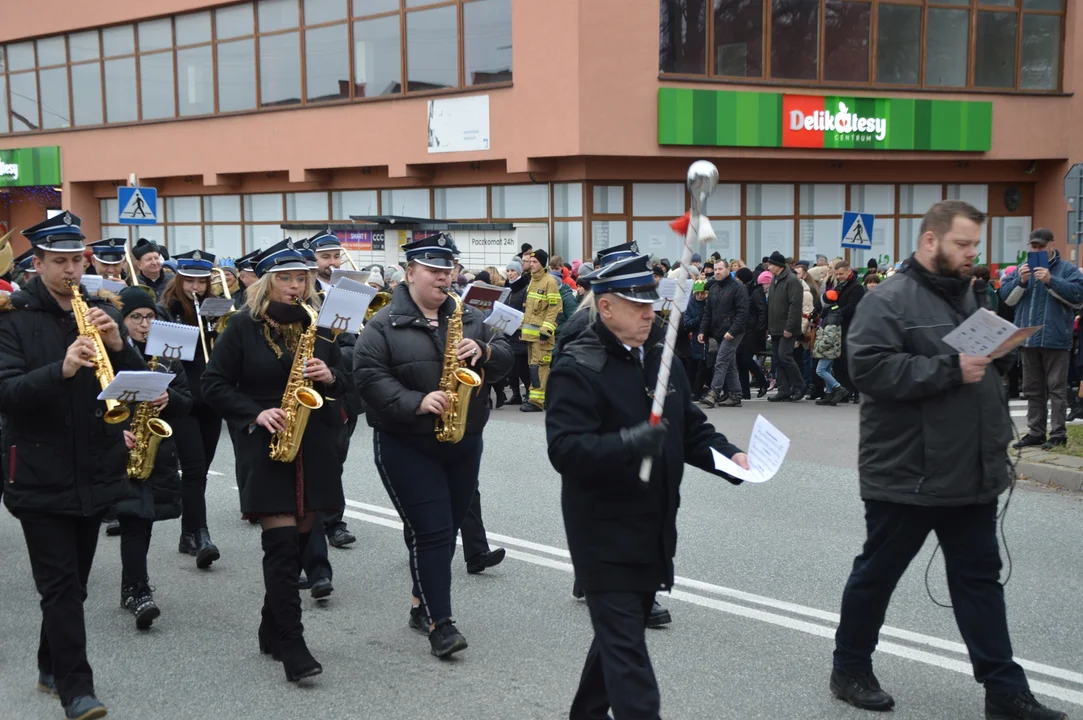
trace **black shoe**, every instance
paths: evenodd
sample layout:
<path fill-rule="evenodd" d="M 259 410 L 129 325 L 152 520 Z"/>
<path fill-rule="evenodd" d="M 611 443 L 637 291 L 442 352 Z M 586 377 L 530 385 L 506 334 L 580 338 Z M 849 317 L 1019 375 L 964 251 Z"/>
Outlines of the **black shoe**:
<path fill-rule="evenodd" d="M 196 550 L 195 554 L 197 567 L 201 569 L 206 569 L 210 567 L 212 563 L 220 558 L 220 553 L 218 549 L 211 541 L 208 529 L 204 527 L 199 529 L 194 533 Z"/>
<path fill-rule="evenodd" d="M 1068 440 L 1064 437 L 1055 438 L 1051 437 L 1048 441 L 1041 445 L 1042 450 L 1052 450 L 1057 447 L 1061 447 L 1066 446 Z"/>
<path fill-rule="evenodd" d="M 75 698 L 65 706 L 65 717 L 69 720 L 92 720 L 107 716 L 107 709 L 101 702 L 91 695 L 84 695 Z"/>
<path fill-rule="evenodd" d="M 796 402 L 800 401 L 804 398 L 805 392 L 804 387 L 794 390 L 791 396 L 791 401 Z"/>
<path fill-rule="evenodd" d="M 767 398 L 767 402 L 777 403 L 778 402 L 792 402 L 792 395 L 784 394 L 780 391 L 775 395 Z"/>
<path fill-rule="evenodd" d="M 467 572 L 470 574 L 478 574 L 489 568 L 493 567 L 501 563 L 505 557 L 506 551 L 502 548 L 495 549 L 475 556 L 467 561 Z"/>
<path fill-rule="evenodd" d="M 765 396 L 766 395 L 768 391 L 767 386 L 762 386 L 758 389 L 757 394 L 757 398 L 761 398 Z"/>
<path fill-rule="evenodd" d="M 882 690 L 878 681 L 872 671 L 853 674 L 837 669 L 833 669 L 830 679 L 830 690 L 834 696 L 860 709 L 876 711 L 888 711 L 894 708 L 895 701 L 889 694 Z"/>
<path fill-rule="evenodd" d="M 153 589 L 145 581 L 133 588 L 126 610 L 127 608 L 135 618 L 137 630 L 148 630 L 152 625 L 154 620 L 160 617 L 161 613 L 153 598 Z"/>
<path fill-rule="evenodd" d="M 1068 720 L 1068 714 L 1050 709 L 1039 703 L 1029 691 L 1024 691 L 1004 693 L 987 690 L 985 700 L 985 714 L 986 720 Z"/>
<path fill-rule="evenodd" d="M 59 697 L 55 682 L 55 678 L 52 674 L 39 671 L 39 677 L 36 687 L 39 692 Z"/>
<path fill-rule="evenodd" d="M 278 632 L 277 626 L 266 595 L 265 595 L 263 607 L 261 611 L 261 621 L 258 631 L 258 640 L 260 653 L 266 655 L 271 655 L 274 660 L 280 661 L 279 649 Z"/>
<path fill-rule="evenodd" d="M 862 401 L 860 399 L 860 392 L 855 392 L 850 395 L 849 403 L 857 405 Z"/>
<path fill-rule="evenodd" d="M 530 402 L 526 402 L 521 404 L 519 408 L 521 412 L 543 412 L 543 408 L 540 407 Z"/>
<path fill-rule="evenodd" d="M 120 523 L 118 519 L 114 519 L 109 522 L 106 526 L 106 535 L 112 537 L 119 536 L 121 533 Z"/>
<path fill-rule="evenodd" d="M 196 549 L 195 534 L 188 532 L 182 532 L 179 543 L 178 552 L 182 554 L 187 554 L 191 556 L 196 556 L 197 552 Z"/>
<path fill-rule="evenodd" d="M 464 637 L 459 632 L 450 618 L 446 618 L 437 622 L 433 630 L 429 632 L 429 637 L 432 655 L 442 658 L 448 657 L 467 648 L 468 644 Z"/>
<path fill-rule="evenodd" d="M 495 408 L 498 409 L 504 406 L 507 402 L 503 390 L 497 390 L 495 393 L 496 397 L 496 401 Z"/>
<path fill-rule="evenodd" d="M 1032 447 L 1043 446 L 1046 442 L 1046 438 L 1043 436 L 1035 436 L 1028 434 L 1012 445 L 1012 449 L 1020 449 L 1028 447 Z"/>
<path fill-rule="evenodd" d="M 328 541 L 330 545 L 336 548 L 343 548 L 355 542 L 357 538 L 353 534 L 348 531 L 344 525 L 338 525 L 327 537 Z"/>
<path fill-rule="evenodd" d="M 509 399 L 508 399 L 506 404 L 511 405 L 522 405 L 523 400 L 520 394 L 515 394 Z"/>
<path fill-rule="evenodd" d="M 806 395 L 808 399 L 813 400 L 819 399 L 825 396 L 824 389 L 817 385 L 810 383 L 806 388 Z"/>
<path fill-rule="evenodd" d="M 303 571 L 299 576 L 298 583 L 299 590 L 309 590 L 312 586 L 312 582 L 308 579 Z"/>
<path fill-rule="evenodd" d="M 1067 421 L 1072 421 L 1080 419 L 1083 419 L 1083 403 L 1073 408 L 1067 417 Z"/>
<path fill-rule="evenodd" d="M 311 597 L 318 600 L 326 599 L 333 593 L 333 586 L 331 580 L 327 578 L 320 578 L 311 583 Z"/>
<path fill-rule="evenodd" d="M 646 628 L 658 628 L 671 622 L 671 616 L 668 610 L 662 607 L 656 599 L 653 605 L 646 624 Z"/>
<path fill-rule="evenodd" d="M 429 619 L 424 613 L 420 605 L 411 607 L 409 615 L 408 626 L 413 629 L 428 635 L 430 631 L 430 623 Z"/>
<path fill-rule="evenodd" d="M 578 581 L 574 581 L 572 593 L 574 598 L 581 600 L 585 598 L 585 595 L 578 584 Z"/>

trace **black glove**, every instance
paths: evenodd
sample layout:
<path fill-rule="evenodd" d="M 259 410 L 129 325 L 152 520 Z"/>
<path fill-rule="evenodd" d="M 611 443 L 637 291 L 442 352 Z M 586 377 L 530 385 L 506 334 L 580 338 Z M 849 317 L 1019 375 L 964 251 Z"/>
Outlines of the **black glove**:
<path fill-rule="evenodd" d="M 621 428 L 620 435 L 623 444 L 634 456 L 639 458 L 661 454 L 668 431 L 668 423 L 664 418 L 658 425 L 651 425 L 649 421 L 644 421 L 630 428 Z"/>

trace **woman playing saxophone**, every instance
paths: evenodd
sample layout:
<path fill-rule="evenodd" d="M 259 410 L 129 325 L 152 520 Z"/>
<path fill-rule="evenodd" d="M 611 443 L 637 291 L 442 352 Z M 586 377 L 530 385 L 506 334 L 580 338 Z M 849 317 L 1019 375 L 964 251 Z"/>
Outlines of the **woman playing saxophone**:
<path fill-rule="evenodd" d="M 396 288 L 389 304 L 373 316 L 359 336 L 355 348 L 353 375 L 367 407 L 366 419 L 374 431 L 375 461 L 388 494 L 403 520 L 413 586 L 409 625 L 429 636 L 432 654 L 443 658 L 466 648 L 467 642 L 451 621 L 451 562 L 456 548 L 456 536 L 476 492 L 483 444 L 482 431 L 490 413 L 484 395 L 477 397 L 478 383 L 453 381 L 462 367 L 476 373 L 481 384 L 501 379 L 512 367 L 512 353 L 503 333 L 492 338 L 480 312 L 449 296 L 456 247 L 449 236 L 442 234 L 403 245 L 408 263 L 405 282 Z"/>

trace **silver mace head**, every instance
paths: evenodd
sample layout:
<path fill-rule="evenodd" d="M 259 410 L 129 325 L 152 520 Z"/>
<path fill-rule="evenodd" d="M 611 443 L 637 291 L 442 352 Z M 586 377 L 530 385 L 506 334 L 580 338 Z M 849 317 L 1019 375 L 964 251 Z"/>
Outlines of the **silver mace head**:
<path fill-rule="evenodd" d="M 718 168 L 712 163 L 705 160 L 695 161 L 690 167 L 687 176 L 687 186 L 691 196 L 693 211 L 701 214 L 706 204 L 707 199 L 713 192 L 718 182 Z"/>

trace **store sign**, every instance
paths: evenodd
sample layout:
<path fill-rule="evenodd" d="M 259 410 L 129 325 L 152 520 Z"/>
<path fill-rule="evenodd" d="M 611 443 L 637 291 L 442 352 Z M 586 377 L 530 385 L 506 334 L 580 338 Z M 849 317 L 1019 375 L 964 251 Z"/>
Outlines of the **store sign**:
<path fill-rule="evenodd" d="M 0 150 L 0 187 L 59 186 L 61 182 L 60 148 L 56 146 L 46 147 Z"/>
<path fill-rule="evenodd" d="M 348 251 L 384 251 L 384 231 L 336 231 L 334 234 L 339 240 L 343 248 Z"/>
<path fill-rule="evenodd" d="M 681 145 L 909 151 L 985 152 L 991 149 L 992 102 L 804 95 L 663 87 L 659 89 L 658 110 L 658 136 L 660 145 Z"/>

